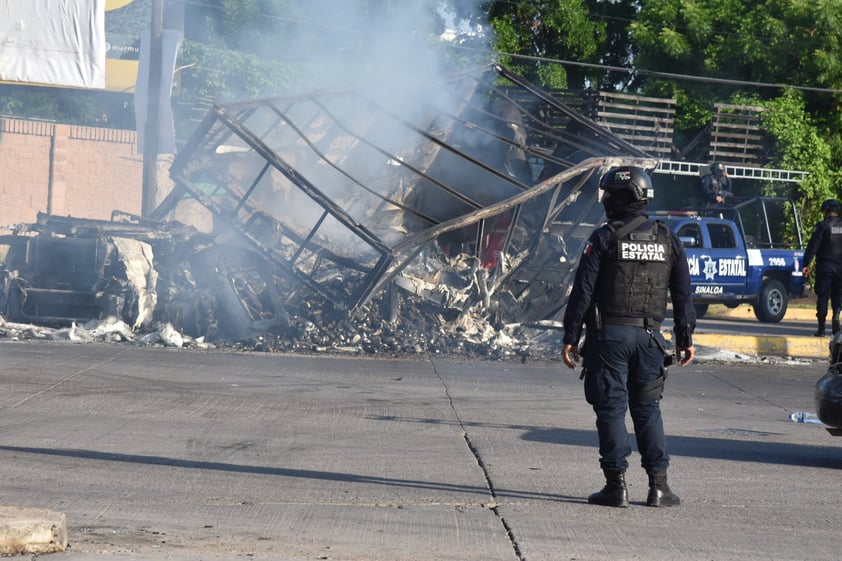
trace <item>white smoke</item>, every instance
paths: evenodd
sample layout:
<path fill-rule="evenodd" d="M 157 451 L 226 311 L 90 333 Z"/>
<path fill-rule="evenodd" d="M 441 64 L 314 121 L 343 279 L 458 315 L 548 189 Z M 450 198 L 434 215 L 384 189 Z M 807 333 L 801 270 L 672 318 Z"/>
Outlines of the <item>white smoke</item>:
<path fill-rule="evenodd" d="M 391 2 L 374 2 L 370 0 L 309 0 L 274 17 L 278 35 L 267 35 L 266 29 L 242 28 L 238 42 L 244 50 L 308 69 L 312 87 L 332 89 L 364 89 L 391 84 L 409 84 L 419 81 L 428 81 L 450 71 L 461 53 L 448 48 L 444 37 L 455 37 L 460 33 L 475 33 L 456 20 L 449 0 L 422 0 Z M 479 5 L 481 0 L 471 0 Z"/>

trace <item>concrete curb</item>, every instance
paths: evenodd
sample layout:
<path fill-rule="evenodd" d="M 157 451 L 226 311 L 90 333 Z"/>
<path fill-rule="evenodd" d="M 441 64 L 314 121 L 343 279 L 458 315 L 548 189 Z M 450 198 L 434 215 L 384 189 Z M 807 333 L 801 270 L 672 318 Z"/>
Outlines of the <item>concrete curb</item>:
<path fill-rule="evenodd" d="M 736 353 L 757 356 L 771 356 L 804 358 L 829 359 L 829 351 L 830 337 L 764 335 L 744 335 L 705 333 L 698 332 L 693 335 L 694 345 L 725 350 Z M 752 306 L 747 304 L 742 304 L 733 309 L 722 305 L 711 305 L 704 318 L 732 318 L 757 321 Z M 784 320 L 810 322 L 811 327 L 815 327 L 816 313 L 814 308 L 800 307 L 788 307 Z M 664 333 L 668 338 L 671 334 Z"/>
<path fill-rule="evenodd" d="M 68 544 L 66 518 L 65 514 L 47 510 L 39 509 L 4 506 L 0 506 L 0 555 L 7 555 L 50 553 L 65 551 Z"/>
<path fill-rule="evenodd" d="M 708 334 L 697 333 L 693 335 L 694 345 L 728 350 L 735 353 L 751 355 L 824 359 L 829 360 L 830 354 L 829 346 L 831 337 L 779 336 L 764 336 Z"/>

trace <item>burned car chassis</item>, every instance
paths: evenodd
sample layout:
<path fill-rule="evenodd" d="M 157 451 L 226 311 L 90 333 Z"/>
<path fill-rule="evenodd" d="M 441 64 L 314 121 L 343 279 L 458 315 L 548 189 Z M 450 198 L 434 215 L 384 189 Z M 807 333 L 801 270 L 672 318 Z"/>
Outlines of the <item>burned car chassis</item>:
<path fill-rule="evenodd" d="M 155 306 L 155 276 L 149 242 L 172 237 L 172 228 L 165 225 L 141 226 L 142 219 L 135 217 L 129 222 L 123 213 L 116 212 L 112 221 L 90 220 L 39 214 L 37 223 L 17 226 L 10 235 L 0 237 L 0 244 L 6 248 L 4 265 L 0 272 L 0 309 L 8 321 L 58 325 L 106 316 L 131 317 L 135 328 L 148 324 Z"/>
<path fill-rule="evenodd" d="M 502 324 L 553 323 L 564 308 L 576 260 L 591 230 L 603 220 L 597 185 L 599 175 L 609 167 L 625 164 L 654 169 L 659 162 L 500 66 L 493 65 L 413 87 L 413 94 L 381 91 L 328 92 L 214 107 L 169 170 L 175 186 L 134 236 L 152 248 L 157 276 L 155 317 L 193 335 L 242 341 L 289 322 L 291 316 L 314 315 L 313 321 L 358 317 L 370 313 L 376 299 L 387 322 L 401 322 L 401 307 L 422 302 L 444 311 L 449 319 L 470 314 Z M 85 285 L 98 284 L 109 275 L 100 263 Z M 20 310 L 8 296 L 6 313 Z"/>

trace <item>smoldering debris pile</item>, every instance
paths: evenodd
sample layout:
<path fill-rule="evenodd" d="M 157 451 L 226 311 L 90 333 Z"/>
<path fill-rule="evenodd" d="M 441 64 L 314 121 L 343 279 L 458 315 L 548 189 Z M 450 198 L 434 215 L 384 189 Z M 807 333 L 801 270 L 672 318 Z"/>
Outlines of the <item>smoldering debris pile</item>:
<path fill-rule="evenodd" d="M 359 319 L 347 318 L 318 325 L 305 318 L 295 317 L 288 328 L 279 333 L 271 333 L 255 342 L 254 348 L 287 352 L 333 352 L 388 356 L 401 355 L 426 355 L 524 361 L 528 359 L 555 360 L 561 357 L 561 331 L 538 326 L 508 325 L 493 325 L 488 318 L 465 315 L 449 319 L 429 303 L 419 300 L 415 302 L 407 302 L 413 313 L 397 322 L 389 322 L 374 310 Z"/>
<path fill-rule="evenodd" d="M 290 316 L 287 324 L 269 329 L 248 339 L 237 341 L 190 336 L 177 329 L 170 323 L 154 322 L 144 329 L 134 329 L 125 321 L 112 316 L 64 326 L 40 325 L 7 321 L 0 315 L 0 337 L 15 340 L 66 341 L 76 343 L 100 342 L 201 349 L 230 349 L 247 351 L 313 354 L 335 354 L 379 356 L 427 356 L 458 357 L 493 360 L 532 360 L 551 361 L 560 360 L 561 330 L 540 325 L 494 325 L 485 317 L 472 318 L 468 315 L 450 318 L 428 302 L 418 299 L 407 298 L 406 306 L 414 312 L 397 323 L 385 320 L 377 305 L 360 317 L 351 318 L 337 315 L 327 318 L 316 307 L 306 303 Z"/>

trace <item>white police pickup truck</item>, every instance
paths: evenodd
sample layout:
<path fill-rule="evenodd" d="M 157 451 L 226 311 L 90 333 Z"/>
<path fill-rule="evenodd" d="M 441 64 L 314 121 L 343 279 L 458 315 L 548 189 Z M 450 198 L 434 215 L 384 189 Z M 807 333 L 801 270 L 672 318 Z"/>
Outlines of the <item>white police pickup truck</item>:
<path fill-rule="evenodd" d="M 779 322 L 785 316 L 789 299 L 805 296 L 805 279 L 802 272 L 804 250 L 800 221 L 795 206 L 790 199 L 755 197 L 732 206 L 691 210 L 654 213 L 653 218 L 665 221 L 678 236 L 686 250 L 691 277 L 691 290 L 698 318 L 704 316 L 710 304 L 720 303 L 732 308 L 744 303 L 752 304 L 757 319 L 763 322 Z"/>

